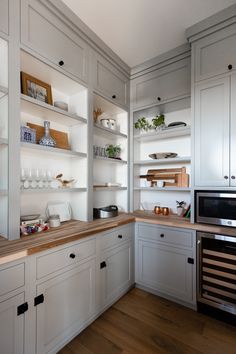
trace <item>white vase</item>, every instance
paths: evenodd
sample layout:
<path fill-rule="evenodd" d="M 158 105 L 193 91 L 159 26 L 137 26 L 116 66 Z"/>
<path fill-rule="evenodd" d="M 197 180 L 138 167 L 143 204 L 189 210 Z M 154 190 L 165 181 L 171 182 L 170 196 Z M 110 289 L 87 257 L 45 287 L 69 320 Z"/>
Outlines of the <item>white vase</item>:
<path fill-rule="evenodd" d="M 177 215 L 180 216 L 181 216 L 184 210 L 184 208 L 182 207 L 177 207 Z"/>

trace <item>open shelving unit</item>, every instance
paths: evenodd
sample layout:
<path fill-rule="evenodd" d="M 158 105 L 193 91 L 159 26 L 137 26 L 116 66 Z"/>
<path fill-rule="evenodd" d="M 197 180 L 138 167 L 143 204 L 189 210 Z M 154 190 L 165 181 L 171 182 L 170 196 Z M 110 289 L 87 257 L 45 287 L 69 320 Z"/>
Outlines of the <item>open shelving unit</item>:
<path fill-rule="evenodd" d="M 21 125 L 27 125 L 27 123 L 35 124 L 43 127 L 45 120 L 50 121 L 50 128 L 67 134 L 69 144 L 68 148 L 50 147 L 27 142 L 21 142 L 21 169 L 27 174 L 30 170 L 33 176 L 32 179 L 36 180 L 34 172 L 39 170 L 41 175 L 49 174 L 53 180 L 56 175 L 63 173 L 63 179 L 69 180 L 74 178 L 75 182 L 68 188 L 41 188 L 36 184 L 37 188 L 24 188 L 21 181 L 21 214 L 32 214 L 32 211 L 44 217 L 47 203 L 61 201 L 70 203 L 72 211 L 72 219 L 83 220 L 88 220 L 88 206 L 87 202 L 88 184 L 88 158 L 87 153 L 88 149 L 87 145 L 88 93 L 87 88 L 79 82 L 70 78 L 23 50 L 21 52 L 21 71 L 26 73 L 50 85 L 51 86 L 53 102 L 58 101 L 62 101 L 68 103 L 68 111 L 66 111 L 42 101 L 36 99 L 25 94 L 21 94 Z"/>

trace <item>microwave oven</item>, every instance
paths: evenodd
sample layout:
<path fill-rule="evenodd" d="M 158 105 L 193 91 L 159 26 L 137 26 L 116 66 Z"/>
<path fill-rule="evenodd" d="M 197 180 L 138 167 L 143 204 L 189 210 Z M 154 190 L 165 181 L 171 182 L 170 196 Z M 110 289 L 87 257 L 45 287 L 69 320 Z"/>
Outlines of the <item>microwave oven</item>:
<path fill-rule="evenodd" d="M 236 227 L 236 191 L 195 191 L 195 222 L 199 223 L 203 223 L 223 226 Z"/>

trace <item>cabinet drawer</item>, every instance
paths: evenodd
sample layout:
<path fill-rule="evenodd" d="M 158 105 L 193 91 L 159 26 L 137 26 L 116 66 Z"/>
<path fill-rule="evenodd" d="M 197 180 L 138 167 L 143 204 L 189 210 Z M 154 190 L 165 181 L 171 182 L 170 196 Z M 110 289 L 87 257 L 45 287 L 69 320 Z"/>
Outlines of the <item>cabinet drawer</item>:
<path fill-rule="evenodd" d="M 192 231 L 188 230 L 184 230 L 176 228 L 171 228 L 158 226 L 146 225 L 142 225 L 142 224 L 137 226 L 137 229 L 138 237 L 143 239 L 146 240 L 150 240 L 158 242 L 165 244 L 176 246 L 180 246 L 190 248 L 194 247 L 193 246 L 193 235 Z"/>
<path fill-rule="evenodd" d="M 93 239 L 78 243 L 74 245 L 51 253 L 46 255 L 41 256 L 37 258 L 37 279 L 39 279 L 65 268 L 66 267 L 77 263 L 91 256 L 95 255 L 96 249 L 96 241 L 93 237 Z"/>
<path fill-rule="evenodd" d="M 112 231 L 101 236 L 101 249 L 104 250 L 114 246 L 116 246 L 123 243 L 124 242 L 131 240 L 132 233 L 132 229 L 133 225 L 129 225 L 122 228 L 120 228 L 114 231 Z"/>
<path fill-rule="evenodd" d="M 129 85 L 129 80 L 120 72 L 106 60 L 102 56 L 96 55 L 96 61 L 94 69 L 94 87 L 106 97 L 123 106 L 128 106 L 128 101 L 129 99 L 128 94 L 129 88 L 128 83 Z"/>
<path fill-rule="evenodd" d="M 232 65 L 232 70 L 236 70 L 236 23 L 230 26 L 208 36 L 200 40 L 193 46 L 194 50 L 195 60 L 195 80 L 197 81 L 215 76 L 229 71 L 228 65 Z"/>
<path fill-rule="evenodd" d="M 1 296 L 19 288 L 25 285 L 25 265 L 24 263 L 20 263 L 20 264 L 13 266 L 0 270 L 0 296 Z"/>
<path fill-rule="evenodd" d="M 54 14 L 51 11 L 38 1 L 32 0 L 23 0 L 22 3 L 21 41 L 29 47 L 66 71 L 87 82 L 87 74 L 88 52 L 86 43 L 68 27 Z"/>
<path fill-rule="evenodd" d="M 168 65 L 168 67 L 156 70 L 153 72 L 149 73 L 137 78 L 132 81 L 132 100 L 134 108 L 144 107 L 146 106 L 158 104 L 163 101 L 173 100 L 178 97 L 190 95 L 190 60 L 191 59 L 187 58 L 176 63 Z"/>
<path fill-rule="evenodd" d="M 1 0 L 0 3 L 0 31 L 4 32 L 2 33 L 8 34 L 8 27 L 9 9 L 9 0 Z"/>

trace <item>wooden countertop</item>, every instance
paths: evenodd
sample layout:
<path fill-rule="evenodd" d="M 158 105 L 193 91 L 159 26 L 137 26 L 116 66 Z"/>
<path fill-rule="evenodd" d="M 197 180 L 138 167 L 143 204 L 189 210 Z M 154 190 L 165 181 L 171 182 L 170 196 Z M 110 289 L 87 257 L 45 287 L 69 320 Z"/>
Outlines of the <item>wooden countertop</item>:
<path fill-rule="evenodd" d="M 117 217 L 106 219 L 100 219 L 89 222 L 77 221 L 73 221 L 65 222 L 60 228 L 52 229 L 48 231 L 29 236 L 22 236 L 19 240 L 9 241 L 0 236 L 0 265 L 12 261 L 64 244 L 81 239 L 90 235 L 96 234 L 104 231 L 136 221 L 165 226 L 183 228 L 205 232 L 232 236 L 236 237 L 236 228 L 222 227 L 200 224 L 191 224 L 188 219 L 172 215 L 167 216 L 157 215 L 152 212 L 136 211 L 130 214 L 122 213 Z"/>

